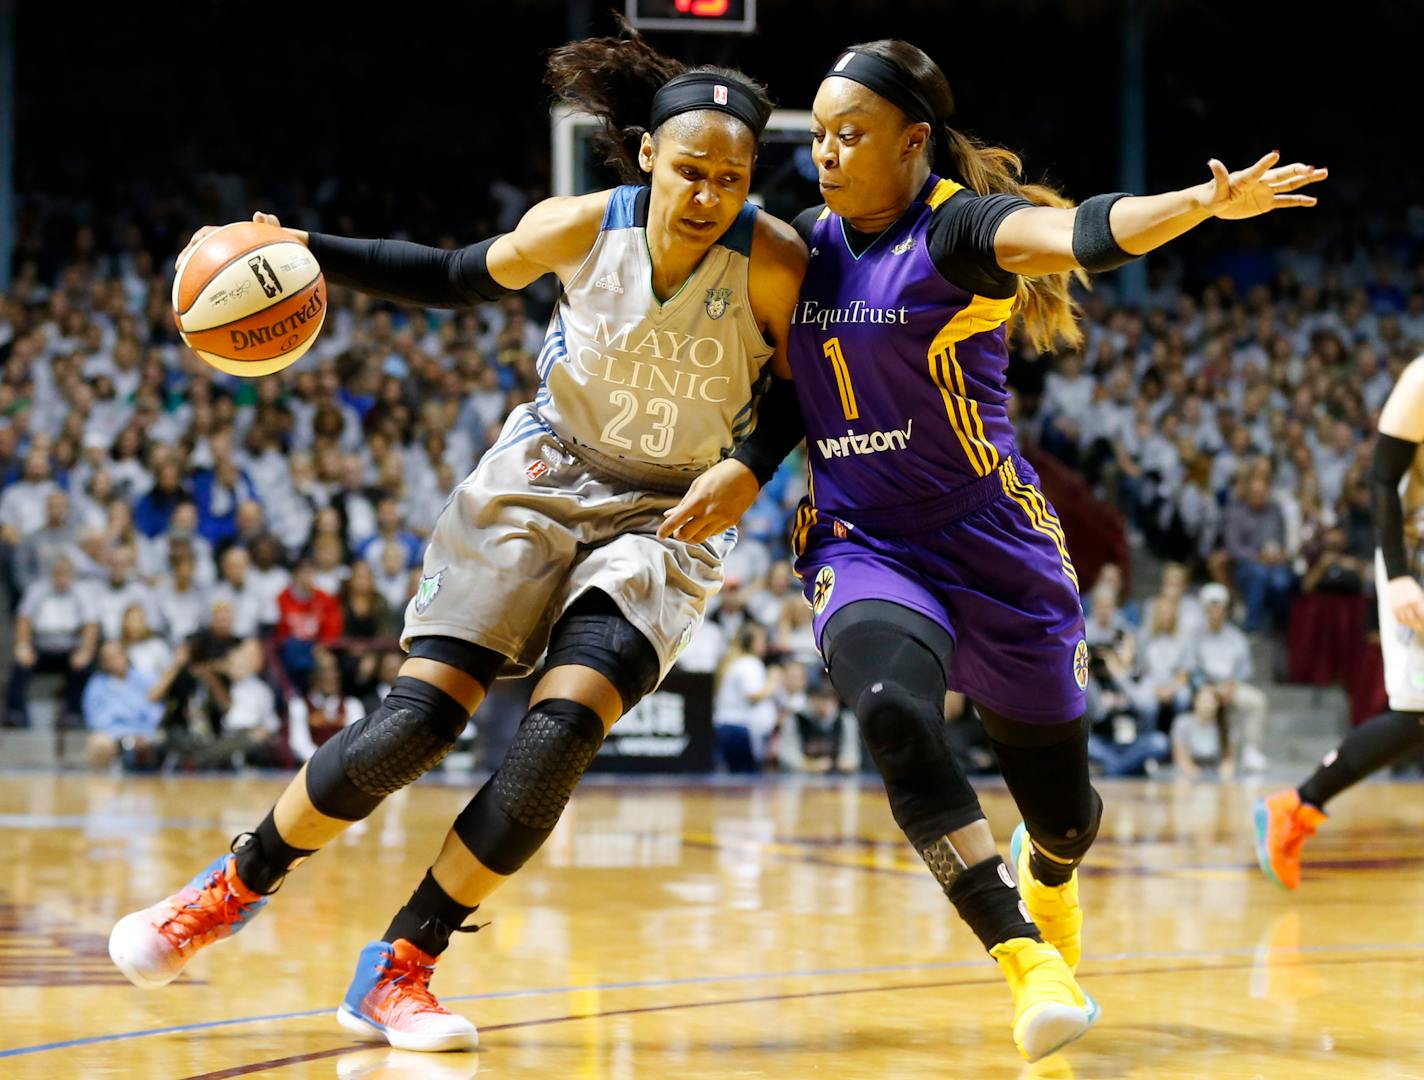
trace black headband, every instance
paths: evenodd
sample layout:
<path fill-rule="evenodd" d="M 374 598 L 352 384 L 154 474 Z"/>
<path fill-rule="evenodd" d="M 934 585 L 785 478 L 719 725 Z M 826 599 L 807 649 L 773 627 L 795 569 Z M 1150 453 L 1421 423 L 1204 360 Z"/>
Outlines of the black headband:
<path fill-rule="evenodd" d="M 663 85 L 653 97 L 649 131 L 655 131 L 672 116 L 691 111 L 712 110 L 726 113 L 742 121 L 760 139 L 770 115 L 771 107 L 752 94 L 745 86 L 714 73 L 706 72 L 691 72 L 676 77 Z"/>
<path fill-rule="evenodd" d="M 862 84 L 901 109 L 912 122 L 936 123 L 937 119 L 933 109 L 912 78 L 904 70 L 894 63 L 864 52 L 848 51 L 841 55 L 825 77 L 842 77 Z"/>

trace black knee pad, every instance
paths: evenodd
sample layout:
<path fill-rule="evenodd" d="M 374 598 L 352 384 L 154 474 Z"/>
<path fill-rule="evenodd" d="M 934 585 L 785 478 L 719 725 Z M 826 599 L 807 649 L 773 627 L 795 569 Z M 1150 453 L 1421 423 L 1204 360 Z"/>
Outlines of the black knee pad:
<path fill-rule="evenodd" d="M 658 654 L 646 637 L 629 622 L 611 598 L 596 589 L 578 599 L 560 619 L 551 633 L 545 669 L 573 665 L 586 666 L 604 675 L 620 694 L 625 713 L 657 686 L 662 671 Z"/>
<path fill-rule="evenodd" d="M 488 648 L 465 640 L 441 635 L 430 635 L 413 638 L 408 657 L 430 659 L 455 668 L 471 676 L 488 689 L 507 661 L 503 655 Z"/>
<path fill-rule="evenodd" d="M 315 809 L 330 817 L 353 821 L 367 817 L 384 797 L 411 783 L 440 762 L 449 753 L 470 718 L 466 708 L 454 698 L 422 680 L 404 676 L 397 679 L 390 692 L 374 712 L 346 728 L 318 749 L 307 765 L 306 790 Z"/>
<path fill-rule="evenodd" d="M 536 704 L 524 718 L 501 766 L 457 818 L 453 828 L 469 850 L 489 869 L 504 875 L 514 874 L 537 851 L 559 820 L 574 789 L 605 738 L 603 722 L 592 708 L 564 699 L 549 699 Z"/>
<path fill-rule="evenodd" d="M 936 708 L 929 700 L 913 695 L 897 683 L 880 680 L 867 687 L 854 706 L 865 741 L 887 783 L 915 771 L 923 762 L 938 755 L 944 746 L 942 709 Z"/>
<path fill-rule="evenodd" d="M 898 683 L 883 680 L 872 683 L 857 700 L 855 711 L 866 743 L 882 777 L 895 819 L 916 848 L 924 853 L 948 834 L 984 817 L 976 795 L 953 756 L 945 736 L 942 705 L 910 693 Z"/>
<path fill-rule="evenodd" d="M 834 615 L 823 632 L 822 642 L 830 679 L 844 701 L 854 705 L 870 685 L 883 680 L 893 681 L 913 695 L 942 702 L 947 688 L 947 669 L 953 650 L 953 641 L 943 628 L 918 612 L 887 601 L 870 600 L 851 603 Z"/>
<path fill-rule="evenodd" d="M 1087 853 L 1097 835 L 1103 810 L 1101 798 L 1091 786 L 1087 755 L 1088 731 L 1082 719 L 1061 724 L 1045 725 L 1013 721 L 977 705 L 1006 782 L 1016 802 L 1035 845 L 1057 861 L 1075 864 Z"/>

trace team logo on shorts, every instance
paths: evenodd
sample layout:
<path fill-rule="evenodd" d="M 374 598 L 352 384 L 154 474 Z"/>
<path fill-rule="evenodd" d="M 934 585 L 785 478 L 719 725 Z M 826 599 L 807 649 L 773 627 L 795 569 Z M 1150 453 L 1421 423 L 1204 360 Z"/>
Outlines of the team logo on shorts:
<path fill-rule="evenodd" d="M 1075 649 L 1073 660 L 1073 672 L 1076 683 L 1080 690 L 1086 690 L 1089 674 L 1089 657 L 1088 648 L 1085 640 L 1080 639 Z"/>
<path fill-rule="evenodd" d="M 423 614 L 428 608 L 440 590 L 443 575 L 446 568 L 442 568 L 433 574 L 421 578 L 414 599 L 414 609 L 417 614 Z"/>
<path fill-rule="evenodd" d="M 721 318 L 725 313 L 733 291 L 729 288 L 714 289 L 709 287 L 704 303 L 705 309 L 709 317 L 715 320 Z"/>
<path fill-rule="evenodd" d="M 817 575 L 814 584 L 812 607 L 815 614 L 819 615 L 824 611 L 832 595 L 835 584 L 835 572 L 831 566 L 823 566 Z"/>

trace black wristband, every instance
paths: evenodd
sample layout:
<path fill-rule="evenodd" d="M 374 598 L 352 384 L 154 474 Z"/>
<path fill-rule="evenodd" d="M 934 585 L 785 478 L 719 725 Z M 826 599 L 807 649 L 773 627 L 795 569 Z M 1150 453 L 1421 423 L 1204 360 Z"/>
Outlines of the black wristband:
<path fill-rule="evenodd" d="M 1123 192 L 1092 196 L 1077 208 L 1074 223 L 1072 245 L 1074 257 L 1084 269 L 1093 272 L 1104 272 L 1118 268 L 1140 257 L 1126 252 L 1118 244 L 1112 233 L 1109 221 L 1110 211 L 1115 202 L 1129 194 Z"/>
<path fill-rule="evenodd" d="M 805 437 L 804 425 L 793 381 L 774 377 L 760 403 L 756 427 L 735 449 L 730 456 L 749 467 L 762 487 L 774 476 L 782 461 Z"/>
<path fill-rule="evenodd" d="M 1378 539 L 1387 578 L 1391 580 L 1411 574 L 1406 550 L 1403 524 L 1403 509 L 1398 487 L 1400 481 L 1410 469 L 1421 445 L 1380 432 L 1377 438 L 1370 469 L 1370 473 Z"/>

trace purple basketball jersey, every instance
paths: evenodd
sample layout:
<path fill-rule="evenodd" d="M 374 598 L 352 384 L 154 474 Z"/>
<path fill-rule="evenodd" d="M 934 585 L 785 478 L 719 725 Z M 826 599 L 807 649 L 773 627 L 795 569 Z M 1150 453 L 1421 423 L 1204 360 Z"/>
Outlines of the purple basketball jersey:
<path fill-rule="evenodd" d="M 827 210 L 813 228 L 809 265 L 793 320 L 788 352 L 807 428 L 815 507 L 856 520 L 855 510 L 915 512 L 928 499 L 994 472 L 1013 450 L 1013 428 L 1007 414 L 1005 323 L 1015 301 L 976 296 L 944 280 L 932 261 L 926 234 L 932 215 L 961 185 L 931 176 L 907 212 L 857 258 L 850 250 L 841 218 Z"/>

